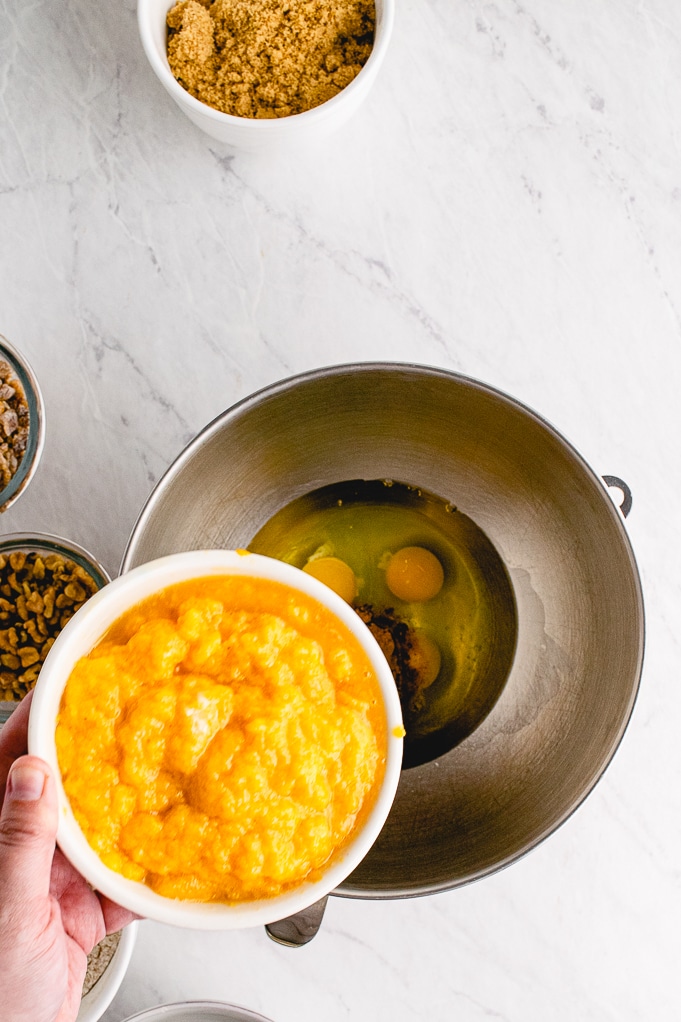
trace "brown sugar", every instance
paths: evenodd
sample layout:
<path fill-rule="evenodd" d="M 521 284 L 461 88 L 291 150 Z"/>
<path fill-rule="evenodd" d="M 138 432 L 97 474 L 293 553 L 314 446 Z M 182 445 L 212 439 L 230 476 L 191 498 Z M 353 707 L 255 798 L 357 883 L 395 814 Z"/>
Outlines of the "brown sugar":
<path fill-rule="evenodd" d="M 105 973 L 118 947 L 121 937 L 121 931 L 105 936 L 92 950 L 88 956 L 86 973 L 83 985 L 82 996 L 88 994 L 98 981 Z"/>
<path fill-rule="evenodd" d="M 375 0 L 179 0 L 167 14 L 169 64 L 174 77 L 191 95 L 219 111 L 247 118 L 278 118 L 312 109 L 336 95 L 356 77 L 372 51 L 375 23 Z"/>

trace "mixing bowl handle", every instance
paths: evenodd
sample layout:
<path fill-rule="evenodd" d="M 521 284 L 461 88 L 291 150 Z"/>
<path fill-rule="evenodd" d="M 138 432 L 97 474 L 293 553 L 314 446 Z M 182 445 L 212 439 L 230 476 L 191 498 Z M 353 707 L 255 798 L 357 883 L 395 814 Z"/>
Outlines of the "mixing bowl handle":
<path fill-rule="evenodd" d="M 619 477 L 611 475 L 605 475 L 602 477 L 607 487 L 613 487 L 620 490 L 623 498 L 619 506 L 623 516 L 626 518 L 631 510 L 633 500 L 631 490 L 627 484 Z"/>
<path fill-rule="evenodd" d="M 324 897 L 304 910 L 291 916 L 265 926 L 266 931 L 271 939 L 278 943 L 288 947 L 298 947 L 303 946 L 312 940 L 317 933 L 322 921 L 328 898 Z"/>

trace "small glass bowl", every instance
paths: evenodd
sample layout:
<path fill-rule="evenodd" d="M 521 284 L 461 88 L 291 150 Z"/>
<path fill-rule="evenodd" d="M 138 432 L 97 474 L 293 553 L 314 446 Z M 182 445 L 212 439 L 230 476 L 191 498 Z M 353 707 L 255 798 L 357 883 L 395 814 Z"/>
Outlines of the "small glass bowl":
<path fill-rule="evenodd" d="M 8 509 L 26 489 L 36 470 L 43 450 L 45 434 L 45 416 L 43 399 L 37 379 L 25 357 L 4 337 L 0 334 L 0 358 L 7 361 L 23 387 L 29 411 L 29 429 L 27 446 L 17 470 L 7 486 L 0 491 L 0 513 Z"/>
<path fill-rule="evenodd" d="M 7 555 L 17 551 L 28 553 L 35 552 L 46 555 L 57 554 L 80 565 L 93 579 L 98 589 L 102 588 L 112 580 L 105 568 L 85 549 L 72 541 L 52 535 L 36 533 L 14 533 L 0 538 L 0 555 Z M 0 700 L 0 727 L 7 720 L 18 703 Z"/>
<path fill-rule="evenodd" d="M 205 1022 L 252 1022 L 272 1022 L 263 1016 L 248 1009 L 236 1005 L 219 1002 L 207 1001 L 189 1001 L 168 1004 L 145 1010 L 127 1019 L 126 1022 Z"/>

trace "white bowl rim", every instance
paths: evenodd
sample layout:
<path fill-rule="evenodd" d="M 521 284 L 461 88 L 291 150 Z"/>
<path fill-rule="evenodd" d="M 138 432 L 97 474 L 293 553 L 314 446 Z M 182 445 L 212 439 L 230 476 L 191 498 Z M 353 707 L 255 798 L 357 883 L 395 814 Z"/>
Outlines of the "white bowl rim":
<path fill-rule="evenodd" d="M 151 22 L 151 6 L 155 0 L 138 0 L 137 7 L 138 28 L 144 52 L 158 78 L 169 92 L 181 105 L 222 125 L 239 126 L 242 130 L 246 126 L 264 136 L 268 133 L 277 134 L 283 124 L 302 124 L 324 119 L 363 86 L 370 73 L 377 71 L 385 55 L 393 28 L 395 12 L 395 0 L 376 0 L 382 4 L 380 32 L 376 32 L 370 55 L 358 74 L 342 91 L 323 103 L 306 111 L 280 118 L 248 118 L 225 113 L 214 108 L 192 96 L 177 80 L 172 73 L 167 62 L 160 57 L 152 35 Z M 174 4 L 175 0 L 167 0 L 166 14 Z"/>
<path fill-rule="evenodd" d="M 402 758 L 402 716 L 398 694 L 390 668 L 379 646 L 356 612 L 330 589 L 300 569 L 265 556 L 242 551 L 202 550 L 168 555 L 142 565 L 122 575 L 90 597 L 62 630 L 46 658 L 35 687 L 28 728 L 28 752 L 44 759 L 54 770 L 59 802 L 59 824 L 57 840 L 67 858 L 95 889 L 140 916 L 173 925 L 201 929 L 234 929 L 267 924 L 301 911 L 331 892 L 356 868 L 371 848 L 387 818 L 399 783 Z M 374 803 L 359 831 L 316 881 L 306 882 L 275 898 L 231 904 L 201 903 L 165 898 L 138 882 L 130 880 L 105 866 L 87 842 L 74 817 L 62 785 L 57 760 L 54 725 L 64 687 L 75 661 L 91 649 L 116 619 L 147 596 L 177 582 L 219 574 L 265 577 L 299 590 L 331 610 L 361 644 L 369 658 L 381 690 L 386 718 L 386 771 Z"/>
<path fill-rule="evenodd" d="M 272 1022 L 268 1018 L 244 1006 L 232 1003 L 202 1000 L 198 1001 L 185 1001 L 168 1003 L 145 1009 L 139 1013 L 129 1017 L 123 1022 L 161 1022 L 166 1019 L 170 1022 L 174 1019 L 178 1019 L 178 1014 L 190 1009 L 194 1017 L 199 1013 L 199 1017 L 209 1008 L 206 1018 L 216 1019 L 223 1018 L 225 1022 Z M 217 1009 L 217 1014 L 211 1009 Z"/>
<path fill-rule="evenodd" d="M 122 929 L 119 943 L 107 967 L 88 993 L 83 996 L 77 1017 L 76 1022 L 97 1022 L 111 1003 L 119 988 L 127 971 L 132 956 L 138 933 L 139 922 L 133 921 Z"/>

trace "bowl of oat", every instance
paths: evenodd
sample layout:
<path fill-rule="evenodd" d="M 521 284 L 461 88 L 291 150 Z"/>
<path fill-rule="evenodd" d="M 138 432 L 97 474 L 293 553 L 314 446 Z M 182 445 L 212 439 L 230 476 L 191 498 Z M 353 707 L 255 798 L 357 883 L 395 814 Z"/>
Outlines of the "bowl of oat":
<path fill-rule="evenodd" d="M 260 152 L 288 149 L 323 136 L 346 121 L 367 97 L 385 56 L 394 20 L 395 0 L 227 0 L 138 0 L 138 24 L 144 51 L 158 79 L 185 115 L 208 135 L 241 151 Z"/>
<path fill-rule="evenodd" d="M 0 724 L 8 717 L 14 707 L 34 686 L 45 658 L 60 631 L 81 606 L 96 592 L 111 581 L 107 571 L 87 550 L 69 540 L 45 534 L 16 533 L 0 538 Z"/>
<path fill-rule="evenodd" d="M 133 922 L 119 932 L 107 935 L 97 944 L 88 957 L 86 974 L 84 979 L 82 1000 L 76 1022 L 97 1022 L 109 1006 L 120 986 L 128 968 L 137 937 L 138 923 Z"/>
<path fill-rule="evenodd" d="M 44 443 L 44 405 L 38 381 L 27 360 L 7 339 L 0 335 L 0 512 L 7 510 L 26 489 L 38 466 Z"/>

